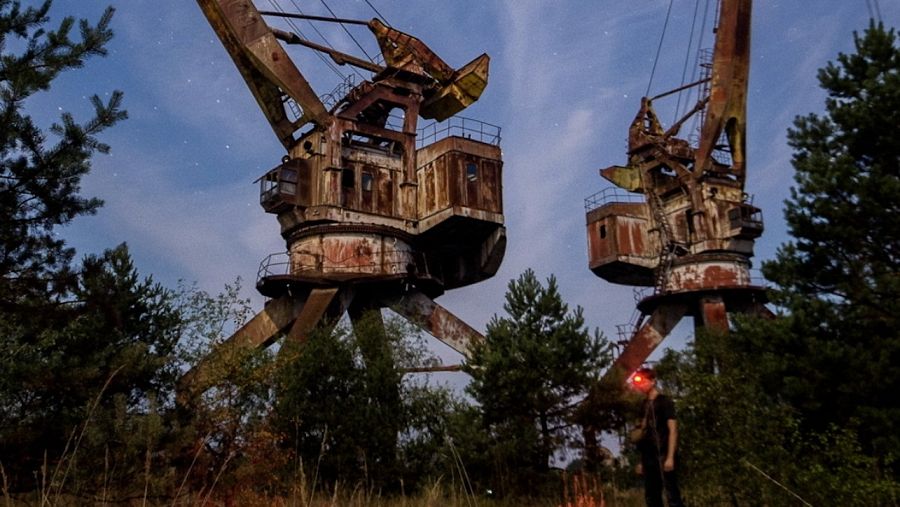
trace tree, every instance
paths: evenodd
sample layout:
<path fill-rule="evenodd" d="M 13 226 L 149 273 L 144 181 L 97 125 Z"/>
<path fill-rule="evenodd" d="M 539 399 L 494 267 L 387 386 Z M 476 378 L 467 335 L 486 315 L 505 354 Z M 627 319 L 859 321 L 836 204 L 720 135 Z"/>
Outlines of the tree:
<path fill-rule="evenodd" d="M 120 109 L 122 94 L 115 91 L 106 105 L 95 94 L 91 99 L 96 116 L 82 124 L 77 124 L 71 114 L 63 113 L 59 122 L 49 128 L 56 141 L 49 144 L 48 138 L 24 109 L 28 98 L 36 93 L 49 90 L 52 82 L 61 72 L 81 67 L 89 57 L 106 54 L 105 46 L 112 36 L 109 25 L 114 9 L 108 8 L 95 26 L 84 20 L 79 21 L 80 41 L 70 36 L 76 20 L 65 17 L 54 31 L 46 28 L 51 1 L 22 10 L 18 2 L 0 0 L 0 102 L 0 261 L 0 308 L 8 312 L 16 305 L 27 304 L 32 296 L 42 300 L 47 290 L 64 293 L 71 279 L 69 265 L 75 253 L 54 232 L 55 227 L 69 222 L 77 216 L 96 212 L 101 200 L 79 196 L 81 178 L 90 171 L 90 156 L 96 152 L 106 153 L 110 148 L 96 138 L 97 134 L 126 117 L 126 113 Z M 13 38 L 21 40 L 23 48 L 18 54 L 8 51 Z"/>
<path fill-rule="evenodd" d="M 430 460 L 421 453 L 444 441 L 441 402 L 449 399 L 445 393 L 432 391 L 422 384 L 402 380 L 403 368 L 426 364 L 435 361 L 425 349 L 419 333 L 398 319 L 383 319 L 380 311 L 371 311 L 354 320 L 352 328 L 342 326 L 317 328 L 304 343 L 298 346 L 286 344 L 280 353 L 287 356 L 278 374 L 275 410 L 275 425 L 287 450 L 295 453 L 295 467 L 329 487 L 338 483 L 361 484 L 367 488 L 384 489 L 398 488 L 405 476 L 412 476 L 416 481 L 428 476 L 433 462 L 426 469 L 408 470 L 397 458 L 402 455 L 408 462 L 420 465 Z"/>
<path fill-rule="evenodd" d="M 900 222 L 892 218 L 900 208 L 900 62 L 900 46 L 896 32 L 872 23 L 862 35 L 854 34 L 855 54 L 841 54 L 818 73 L 819 82 L 827 94 L 825 113 L 798 117 L 788 134 L 796 180 L 784 212 L 792 237 L 762 269 L 776 285 L 771 298 L 783 311 L 777 320 L 739 319 L 732 334 L 699 336 L 693 346 L 680 354 L 671 354 L 661 366 L 680 395 L 686 477 L 734 500 L 780 504 L 794 501 L 751 466 L 763 467 L 765 472 L 812 504 L 893 505 L 898 491 L 900 440 L 895 428 L 900 412 L 895 393 L 900 387 L 900 277 Z"/>
<path fill-rule="evenodd" d="M 795 182 L 784 214 L 794 240 L 780 247 L 776 259 L 763 265 L 764 274 L 778 285 L 775 301 L 788 311 L 791 324 L 790 342 L 783 344 L 785 360 L 782 379 L 769 378 L 791 398 L 791 403 L 804 413 L 807 424 L 818 425 L 859 423 L 864 446 L 873 454 L 900 460 L 900 438 L 894 429 L 900 414 L 900 406 L 891 401 L 900 386 L 900 286 L 900 221 L 892 218 L 900 212 L 900 86 L 900 48 L 896 32 L 873 22 L 862 35 L 854 34 L 855 54 L 841 54 L 818 73 L 820 84 L 827 91 L 826 114 L 799 117 L 787 136 L 794 151 Z"/>
<path fill-rule="evenodd" d="M 142 462 L 118 462 L 119 452 L 136 443 L 113 438 L 116 420 L 125 425 L 124 414 L 147 414 L 170 399 L 177 372 L 172 356 L 180 336 L 180 316 L 172 304 L 172 294 L 148 278 L 141 280 L 133 266 L 126 247 L 122 245 L 99 256 L 88 256 L 74 273 L 75 284 L 62 302 L 32 319 L 21 319 L 15 314 L 4 314 L 0 319 L 0 436 L 0 456 L 16 487 L 34 487 L 33 473 L 41 469 L 46 458 L 55 468 L 76 458 L 88 471 L 104 464 L 104 455 L 110 456 L 119 471 L 123 473 Z"/>
<path fill-rule="evenodd" d="M 467 390 L 481 406 L 486 429 L 497 438 L 493 447 L 512 474 L 521 478 L 530 473 L 543 473 L 548 471 L 554 453 L 564 448 L 571 438 L 571 429 L 576 408 L 608 359 L 606 342 L 600 334 L 592 336 L 585 326 L 581 308 L 570 311 L 558 291 L 556 280 L 551 276 L 544 287 L 538 280 L 530 269 L 509 283 L 504 308 L 508 317 L 494 316 L 488 325 L 485 342 L 474 345 L 464 370 L 473 377 Z"/>
<path fill-rule="evenodd" d="M 109 27 L 114 9 L 108 8 L 95 24 L 65 16 L 54 30 L 49 24 L 50 0 L 23 9 L 18 1 L 0 0 L 0 285 L 0 457 L 11 489 L 39 487 L 34 474 L 41 470 L 46 486 L 57 492 L 70 485 L 76 470 L 90 480 L 102 480 L 96 472 L 109 464 L 122 481 L 131 481 L 161 434 L 156 410 L 172 399 L 171 387 L 177 371 L 172 357 L 182 324 L 170 292 L 137 274 L 125 245 L 74 263 L 75 252 L 58 235 L 58 227 L 97 210 L 102 201 L 80 195 L 81 178 L 91 170 L 91 155 L 110 150 L 96 136 L 125 117 L 121 92 L 115 91 L 106 104 L 93 95 L 94 116 L 79 124 L 67 111 L 45 132 L 28 112 L 29 99 L 48 90 L 61 73 L 82 67 L 89 58 L 104 55 L 112 33 Z"/>

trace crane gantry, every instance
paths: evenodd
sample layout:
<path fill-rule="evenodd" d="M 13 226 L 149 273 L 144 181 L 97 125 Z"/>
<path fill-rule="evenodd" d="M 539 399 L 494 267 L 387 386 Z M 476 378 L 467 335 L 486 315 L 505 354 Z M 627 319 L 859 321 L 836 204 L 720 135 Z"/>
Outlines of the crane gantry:
<path fill-rule="evenodd" d="M 276 216 L 288 251 L 267 257 L 260 267 L 257 289 L 270 299 L 264 309 L 180 380 L 181 399 L 187 400 L 211 386 L 216 366 L 233 351 L 269 346 L 284 335 L 286 346 L 301 343 L 316 325 L 333 325 L 345 312 L 356 323 L 364 311 L 389 307 L 465 355 L 470 341 L 482 338 L 478 332 L 433 300 L 447 290 L 476 283 L 495 274 L 505 253 L 506 238 L 502 211 L 500 127 L 468 119 L 453 122 L 455 115 L 479 99 L 487 84 L 489 59 L 485 53 L 458 69 L 449 66 L 420 40 L 376 20 L 362 21 L 259 11 L 251 0 L 197 0 L 200 7 L 287 152 L 280 163 L 259 179 L 261 207 Z M 266 16 L 295 17 L 367 26 L 379 45 L 385 62 L 380 65 L 318 44 L 266 24 Z M 372 77 L 350 87 L 328 108 L 286 51 L 284 44 L 302 46 L 327 54 L 337 65 L 349 65 L 372 73 Z M 418 128 L 418 117 L 450 122 L 426 132 Z"/>
<path fill-rule="evenodd" d="M 640 107 L 628 131 L 628 165 L 603 168 L 600 175 L 628 194 L 612 190 L 586 199 L 589 266 L 596 275 L 613 283 L 651 288 L 652 292 L 638 302 L 639 316 L 621 353 L 609 372 L 626 377 L 636 370 L 684 317 L 693 316 L 695 326 L 727 333 L 729 313 L 768 314 L 764 288 L 753 284 L 750 273 L 754 242 L 763 232 L 762 211 L 753 205 L 744 190 L 746 178 L 746 109 L 750 54 L 751 0 L 720 0 L 712 61 L 703 66 L 708 73 L 698 81 L 655 96 L 642 98 Z M 666 129 L 654 110 L 654 102 L 694 86 L 702 90 L 695 105 Z M 701 115 L 698 141 L 693 143 L 678 134 L 687 120 Z"/>

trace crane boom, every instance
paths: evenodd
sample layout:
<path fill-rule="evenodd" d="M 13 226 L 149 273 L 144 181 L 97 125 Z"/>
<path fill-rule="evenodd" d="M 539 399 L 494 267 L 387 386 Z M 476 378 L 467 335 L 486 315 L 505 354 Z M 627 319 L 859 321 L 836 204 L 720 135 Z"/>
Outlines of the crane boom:
<path fill-rule="evenodd" d="M 282 144 L 288 149 L 294 144 L 293 133 L 309 121 L 325 127 L 331 121 L 331 117 L 308 82 L 293 63 L 272 32 L 251 0 L 197 0 L 204 14 L 243 77 Z M 286 115 L 284 103 L 287 98 L 293 99 L 302 109 L 302 117 L 292 122 Z"/>
<path fill-rule="evenodd" d="M 602 176 L 624 190 L 642 194 L 644 202 L 591 200 L 587 212 L 590 265 L 595 274 L 614 283 L 651 287 L 653 292 L 639 302 L 640 318 L 635 322 L 630 341 L 611 369 L 627 374 L 639 366 L 683 317 L 693 317 L 697 326 L 728 332 L 727 313 L 766 314 L 764 289 L 752 284 L 749 272 L 754 242 L 763 232 L 761 210 L 753 206 L 744 190 L 746 175 L 746 120 L 752 0 L 720 0 L 715 43 L 711 65 L 702 65 L 711 75 L 687 85 L 641 100 L 641 107 L 629 127 L 627 165 L 616 165 L 600 170 Z M 694 108 L 666 129 L 653 107 L 654 101 L 709 82 L 708 96 L 702 93 Z M 678 138 L 678 132 L 688 118 L 703 114 L 697 145 L 686 136 Z"/>
<path fill-rule="evenodd" d="M 722 0 L 713 61 L 711 90 L 700 140 L 695 159 L 695 177 L 700 177 L 711 165 L 713 152 L 724 130 L 727 137 L 732 159 L 731 173 L 739 182 L 743 182 L 745 177 L 746 121 L 746 105 L 749 71 L 751 19 L 752 0 Z"/>

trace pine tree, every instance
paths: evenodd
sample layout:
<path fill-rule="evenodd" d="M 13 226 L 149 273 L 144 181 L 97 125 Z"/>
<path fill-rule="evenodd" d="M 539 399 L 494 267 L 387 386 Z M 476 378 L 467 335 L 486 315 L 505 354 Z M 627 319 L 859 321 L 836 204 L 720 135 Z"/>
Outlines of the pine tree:
<path fill-rule="evenodd" d="M 61 73 L 82 67 L 89 58 L 104 55 L 112 33 L 109 27 L 114 9 L 108 8 L 95 24 L 65 16 L 55 28 L 49 27 L 51 1 L 23 8 L 18 1 L 0 0 L 0 285 L 0 456 L 8 486 L 14 490 L 39 487 L 34 475 L 42 470 L 46 486 L 60 492 L 76 473 L 68 470 L 75 467 L 86 480 L 99 480 L 98 470 L 112 462 L 127 485 L 143 462 L 124 458 L 149 455 L 151 445 L 161 434 L 154 411 L 170 403 L 176 370 L 173 354 L 180 335 L 181 318 L 173 304 L 173 294 L 147 278 L 140 278 L 124 245 L 74 263 L 74 252 L 58 234 L 60 226 L 97 211 L 102 201 L 80 195 L 81 180 L 91 169 L 91 155 L 110 150 L 96 136 L 125 117 L 121 92 L 113 92 L 106 104 L 93 95 L 94 116 L 79 124 L 69 112 L 44 131 L 27 110 L 30 98 L 48 91 Z M 69 466 L 77 459 L 81 467 Z"/>
<path fill-rule="evenodd" d="M 106 54 L 105 47 L 112 35 L 109 25 L 114 10 L 109 7 L 95 26 L 82 19 L 78 24 L 79 38 L 72 38 L 75 18 L 65 17 L 56 29 L 46 29 L 51 1 L 47 0 L 38 7 L 21 8 L 19 2 L 0 0 L 0 146 L 0 310 L 9 311 L 18 305 L 33 303 L 32 296 L 42 299 L 47 291 L 65 293 L 71 280 L 69 265 L 75 253 L 53 232 L 57 226 L 68 223 L 77 216 L 94 213 L 101 204 L 101 200 L 79 196 L 81 178 L 90 171 L 90 156 L 95 152 L 106 153 L 110 148 L 98 140 L 96 135 L 127 116 L 120 108 L 123 94 L 114 91 L 106 104 L 96 95 L 90 99 L 96 111 L 94 117 L 79 125 L 70 113 L 63 113 L 59 121 L 49 128 L 49 134 L 41 130 L 25 109 L 27 100 L 37 93 L 48 91 L 53 81 L 63 72 L 81 67 L 89 57 Z M 18 53 L 7 50 L 11 46 L 23 47 Z"/>
<path fill-rule="evenodd" d="M 509 283 L 504 308 L 508 317 L 494 316 L 488 325 L 486 341 L 475 345 L 464 370 L 473 377 L 467 390 L 481 406 L 486 429 L 497 438 L 495 452 L 521 484 L 528 481 L 527 476 L 532 473 L 542 474 L 548 470 L 554 453 L 564 448 L 572 435 L 573 418 L 577 407 L 604 364 L 605 340 L 600 336 L 592 336 L 585 326 L 581 308 L 570 311 L 558 291 L 556 280 L 551 276 L 544 287 L 538 280 L 531 269 Z"/>
<path fill-rule="evenodd" d="M 763 265 L 765 276 L 777 284 L 776 301 L 787 310 L 793 330 L 783 343 L 786 362 L 781 381 L 793 404 L 802 410 L 810 424 L 857 424 L 868 451 L 881 456 L 900 456 L 900 439 L 894 430 L 900 408 L 892 399 L 900 386 L 900 283 L 900 220 L 895 219 L 900 210 L 900 86 L 900 41 L 896 32 L 872 23 L 862 35 L 854 34 L 855 54 L 841 54 L 818 73 L 821 87 L 827 91 L 826 114 L 798 117 L 788 136 L 795 153 L 793 159 L 796 184 L 786 205 L 785 215 L 793 240 L 780 248 L 776 259 Z"/>

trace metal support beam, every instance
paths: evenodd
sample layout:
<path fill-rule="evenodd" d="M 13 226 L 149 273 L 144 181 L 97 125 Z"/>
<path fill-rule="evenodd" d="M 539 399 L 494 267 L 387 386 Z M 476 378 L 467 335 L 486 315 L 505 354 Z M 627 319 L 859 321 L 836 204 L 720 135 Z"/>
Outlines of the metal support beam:
<path fill-rule="evenodd" d="M 230 358 L 240 351 L 268 346 L 295 321 L 302 311 L 304 301 L 289 297 L 283 297 L 269 302 L 261 311 L 206 357 L 201 360 L 196 366 L 179 379 L 177 389 L 179 400 L 185 400 L 201 393 L 208 388 L 215 373 Z"/>
<path fill-rule="evenodd" d="M 446 309 L 421 292 L 416 291 L 406 295 L 398 302 L 390 306 L 394 311 L 420 326 L 445 344 L 467 357 L 469 356 L 469 342 L 484 340 L 484 336 Z"/>
<path fill-rule="evenodd" d="M 729 331 L 728 314 L 724 300 L 721 296 L 707 296 L 700 298 L 698 315 L 695 318 L 695 326 L 698 328 L 702 327 L 714 332 L 726 333 Z"/>
<path fill-rule="evenodd" d="M 303 307 L 302 311 L 297 318 L 291 327 L 289 333 L 287 334 L 285 344 L 298 344 L 305 341 L 309 332 L 322 320 L 339 290 L 338 288 L 318 288 L 312 290 Z M 344 312 L 342 307 L 340 312 L 336 311 L 337 317 Z"/>
<path fill-rule="evenodd" d="M 662 304 L 653 311 L 648 320 L 638 329 L 610 369 L 611 372 L 617 370 L 623 373 L 626 377 L 636 370 L 681 320 L 687 312 L 688 306 L 682 303 L 673 303 L 671 304 Z"/>

